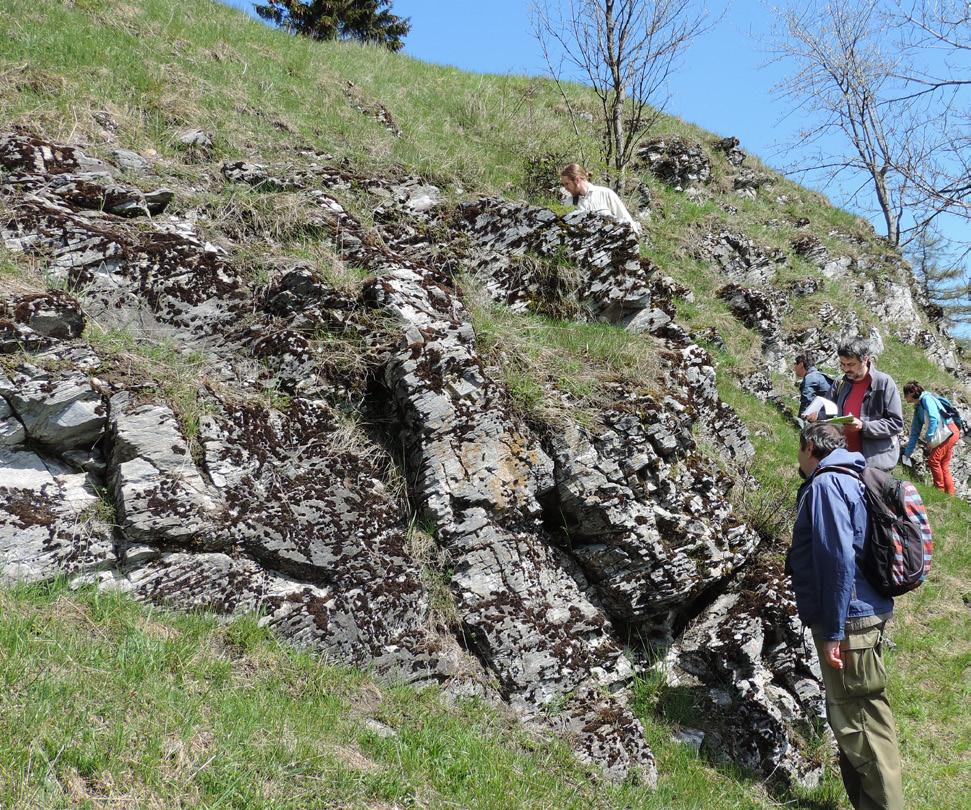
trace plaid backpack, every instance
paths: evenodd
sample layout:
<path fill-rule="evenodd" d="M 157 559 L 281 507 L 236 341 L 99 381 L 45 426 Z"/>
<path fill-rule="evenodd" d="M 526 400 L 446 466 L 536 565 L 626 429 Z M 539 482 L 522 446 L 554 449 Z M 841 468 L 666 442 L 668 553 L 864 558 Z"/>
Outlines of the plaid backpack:
<path fill-rule="evenodd" d="M 869 519 L 869 527 L 860 562 L 861 569 L 869 582 L 882 595 L 892 597 L 901 595 L 917 588 L 929 576 L 933 549 L 932 533 L 924 504 L 917 490 L 910 482 L 898 480 L 888 473 L 868 466 L 861 473 L 853 468 L 832 465 L 821 469 L 819 473 L 838 472 L 852 476 L 863 483 Z"/>

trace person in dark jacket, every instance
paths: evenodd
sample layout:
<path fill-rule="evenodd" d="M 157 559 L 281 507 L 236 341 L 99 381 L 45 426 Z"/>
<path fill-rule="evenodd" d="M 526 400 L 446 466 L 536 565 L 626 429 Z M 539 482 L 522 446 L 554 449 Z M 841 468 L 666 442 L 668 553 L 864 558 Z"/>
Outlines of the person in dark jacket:
<path fill-rule="evenodd" d="M 899 438 L 904 426 L 901 399 L 895 382 L 890 376 L 877 370 L 870 355 L 869 343 L 861 338 L 854 338 L 838 346 L 840 365 L 844 375 L 834 386 L 829 398 L 836 402 L 839 416 L 853 416 L 853 422 L 844 426 L 848 450 L 862 453 L 869 465 L 888 472 L 896 466 L 899 456 Z M 811 416 L 806 419 L 812 423 L 816 419 Z"/>
<path fill-rule="evenodd" d="M 908 443 L 903 452 L 904 459 L 907 464 L 926 425 L 925 441 L 927 449 L 926 454 L 927 464 L 931 471 L 934 486 L 950 495 L 956 495 L 956 488 L 950 468 L 954 450 L 961 437 L 960 431 L 955 423 L 943 410 L 937 397 L 922 387 L 916 380 L 911 380 L 903 386 L 905 400 L 916 407 Z"/>
<path fill-rule="evenodd" d="M 837 741 L 841 774 L 850 800 L 855 810 L 901 810 L 903 803 L 900 760 L 893 717 L 885 691 L 887 677 L 882 658 L 883 630 L 893 611 L 893 599 L 879 595 L 866 579 L 857 563 L 868 530 L 868 516 L 862 483 L 853 474 L 835 471 L 838 466 L 861 473 L 867 463 L 862 454 L 846 450 L 845 438 L 839 427 L 824 422 L 807 426 L 800 434 L 799 467 L 806 479 L 797 495 L 797 513 L 787 565 L 800 619 L 813 633 L 825 688 L 827 718 Z"/>
<path fill-rule="evenodd" d="M 799 415 L 801 418 L 816 396 L 829 397 L 834 380 L 816 369 L 808 355 L 800 354 L 795 357 L 794 373 L 799 380 L 798 384 L 800 391 Z"/>

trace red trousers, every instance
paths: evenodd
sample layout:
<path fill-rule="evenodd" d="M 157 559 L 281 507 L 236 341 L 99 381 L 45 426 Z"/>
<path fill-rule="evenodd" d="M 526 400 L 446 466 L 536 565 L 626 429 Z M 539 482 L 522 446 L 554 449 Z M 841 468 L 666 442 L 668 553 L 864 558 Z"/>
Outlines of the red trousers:
<path fill-rule="evenodd" d="M 956 491 L 950 468 L 954 449 L 961 436 L 956 424 L 952 423 L 949 425 L 952 435 L 947 440 L 936 447 L 927 452 L 927 462 L 931 472 L 934 486 L 950 495 L 954 495 Z"/>

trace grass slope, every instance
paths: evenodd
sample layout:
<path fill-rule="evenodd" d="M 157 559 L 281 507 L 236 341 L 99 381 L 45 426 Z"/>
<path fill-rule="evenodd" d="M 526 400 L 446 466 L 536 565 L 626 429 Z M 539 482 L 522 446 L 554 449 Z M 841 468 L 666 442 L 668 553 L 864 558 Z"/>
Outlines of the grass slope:
<path fill-rule="evenodd" d="M 378 684 L 363 673 L 328 665 L 316 656 L 278 644 L 250 617 L 223 624 L 208 614 L 176 615 L 142 607 L 124 596 L 85 590 L 73 594 L 61 583 L 0 591 L 0 807 L 11 808 L 109 807 L 310 808 L 414 806 L 480 808 L 763 808 L 772 805 L 759 788 L 739 775 L 720 773 L 671 740 L 669 725 L 649 719 L 647 730 L 664 775 L 657 793 L 636 786 L 610 787 L 596 784 L 562 745 L 528 736 L 506 717 L 472 699 L 447 707 L 434 692 Z M 650 710 L 657 694 L 644 684 L 640 705 Z"/>

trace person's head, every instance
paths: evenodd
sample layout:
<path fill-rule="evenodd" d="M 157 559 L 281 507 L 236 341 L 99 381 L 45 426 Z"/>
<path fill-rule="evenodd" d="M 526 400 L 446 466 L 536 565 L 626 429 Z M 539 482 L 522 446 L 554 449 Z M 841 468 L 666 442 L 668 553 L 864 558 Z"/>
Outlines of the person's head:
<path fill-rule="evenodd" d="M 903 386 L 903 391 L 905 400 L 910 403 L 913 404 L 917 402 L 924 391 L 923 387 L 915 380 L 911 380 Z"/>
<path fill-rule="evenodd" d="M 800 448 L 798 456 L 800 469 L 807 477 L 813 473 L 821 460 L 837 449 L 846 449 L 846 443 L 844 433 L 840 427 L 823 422 L 809 425 L 800 432 Z"/>
<path fill-rule="evenodd" d="M 868 341 L 859 337 L 855 337 L 841 343 L 837 351 L 842 372 L 851 381 L 863 380 L 869 372 L 870 364 L 870 350 Z"/>
<path fill-rule="evenodd" d="M 794 368 L 795 373 L 798 378 L 804 378 L 813 364 L 808 354 L 798 354 L 795 359 Z"/>
<path fill-rule="evenodd" d="M 575 196 L 586 193 L 589 183 L 589 173 L 582 167 L 579 164 L 573 163 L 566 166 L 561 170 L 560 177 L 561 183 L 568 193 Z"/>

